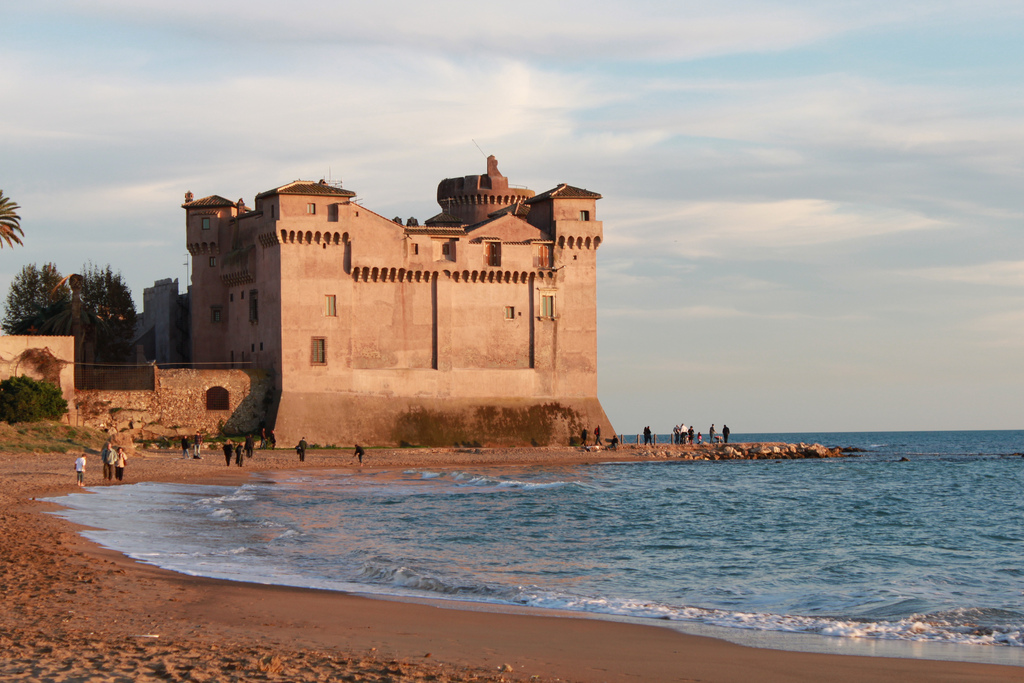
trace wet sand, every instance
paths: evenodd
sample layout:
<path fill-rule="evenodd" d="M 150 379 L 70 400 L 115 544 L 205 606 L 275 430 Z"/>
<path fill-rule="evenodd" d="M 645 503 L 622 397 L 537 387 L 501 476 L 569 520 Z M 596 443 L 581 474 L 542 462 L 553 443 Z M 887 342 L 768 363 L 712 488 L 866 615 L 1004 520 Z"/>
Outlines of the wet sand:
<path fill-rule="evenodd" d="M 72 524 L 43 513 L 55 506 L 33 499 L 76 492 L 73 455 L 2 453 L 0 461 L 0 591 L 0 679 L 34 681 L 496 681 L 500 680 L 583 681 L 1020 681 L 1021 667 L 779 651 L 746 647 L 711 638 L 681 634 L 665 628 L 578 617 L 537 615 L 536 610 L 484 611 L 369 598 L 342 593 L 232 582 L 184 576 L 140 564 L 81 539 Z M 653 455 L 638 449 L 591 453 L 570 449 L 420 449 L 367 452 L 366 467 L 517 465 L 615 461 L 666 457 L 661 447 Z M 240 484 L 255 472 L 300 468 L 293 451 L 259 452 L 244 468 L 226 467 L 219 452 L 206 453 L 203 460 L 182 460 L 177 452 L 140 452 L 126 467 L 126 484 L 145 480 Z M 356 464 L 349 450 L 307 453 L 304 469 L 351 467 Z M 98 456 L 90 454 L 86 485 L 103 485 Z"/>

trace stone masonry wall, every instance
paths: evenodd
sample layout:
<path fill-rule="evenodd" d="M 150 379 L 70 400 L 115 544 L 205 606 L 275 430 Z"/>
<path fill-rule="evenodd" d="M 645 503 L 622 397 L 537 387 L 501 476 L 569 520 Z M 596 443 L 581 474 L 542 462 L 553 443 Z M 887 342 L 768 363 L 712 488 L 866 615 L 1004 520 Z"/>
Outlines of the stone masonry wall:
<path fill-rule="evenodd" d="M 15 376 L 27 376 L 33 379 L 51 382 L 60 388 L 69 406 L 69 420 L 74 421 L 74 338 L 70 336 L 26 336 L 4 335 L 0 337 L 0 381 Z"/>
<path fill-rule="evenodd" d="M 100 428 L 135 432 L 139 438 L 154 438 L 199 432 L 210 434 L 224 433 L 229 434 L 257 433 L 266 413 L 272 386 L 272 378 L 264 372 L 256 370 L 210 370 L 170 369 L 157 371 L 155 391 L 76 391 L 80 419 L 84 424 Z M 207 391 L 214 387 L 222 387 L 228 391 L 228 410 L 207 410 Z"/>

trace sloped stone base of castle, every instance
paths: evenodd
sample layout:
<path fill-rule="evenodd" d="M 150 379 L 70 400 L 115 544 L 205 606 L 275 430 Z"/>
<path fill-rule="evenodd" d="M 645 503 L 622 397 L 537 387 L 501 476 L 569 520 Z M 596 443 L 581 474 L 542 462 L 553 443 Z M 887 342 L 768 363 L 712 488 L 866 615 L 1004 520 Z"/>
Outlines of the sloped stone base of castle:
<path fill-rule="evenodd" d="M 445 399 L 373 396 L 369 395 L 284 392 L 278 404 L 274 426 L 278 447 L 291 447 L 304 437 L 311 446 L 349 446 L 353 444 L 389 446 L 532 446 L 565 445 L 585 429 L 590 433 L 599 425 L 605 438 L 610 438 L 614 431 L 597 398 L 527 399 Z"/>

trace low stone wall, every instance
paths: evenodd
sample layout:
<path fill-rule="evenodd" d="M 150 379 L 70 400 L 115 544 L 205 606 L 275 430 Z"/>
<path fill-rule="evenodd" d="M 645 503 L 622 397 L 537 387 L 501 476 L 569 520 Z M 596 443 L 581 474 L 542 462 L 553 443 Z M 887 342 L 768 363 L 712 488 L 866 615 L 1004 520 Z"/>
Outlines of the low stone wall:
<path fill-rule="evenodd" d="M 273 381 L 265 372 L 256 370 L 227 370 L 157 369 L 155 391 L 80 391 L 76 393 L 80 422 L 89 426 L 121 432 L 129 431 L 139 438 L 151 439 L 200 432 L 207 434 L 238 434 L 258 432 L 260 423 L 264 421 Z M 207 410 L 207 392 L 216 386 L 227 390 L 227 410 Z"/>

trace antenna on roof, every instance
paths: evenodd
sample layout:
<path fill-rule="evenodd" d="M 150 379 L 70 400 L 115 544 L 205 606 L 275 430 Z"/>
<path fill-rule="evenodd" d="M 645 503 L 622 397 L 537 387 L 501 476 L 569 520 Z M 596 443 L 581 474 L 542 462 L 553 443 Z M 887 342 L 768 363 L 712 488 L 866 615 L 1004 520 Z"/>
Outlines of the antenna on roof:
<path fill-rule="evenodd" d="M 342 189 L 343 185 L 342 183 L 342 179 L 334 180 L 332 176 L 332 170 L 329 165 L 328 173 L 326 178 L 324 184 L 335 188 Z"/>
<path fill-rule="evenodd" d="M 476 142 L 475 139 L 470 139 L 473 143 L 485 158 L 488 156 L 484 152 Z"/>

